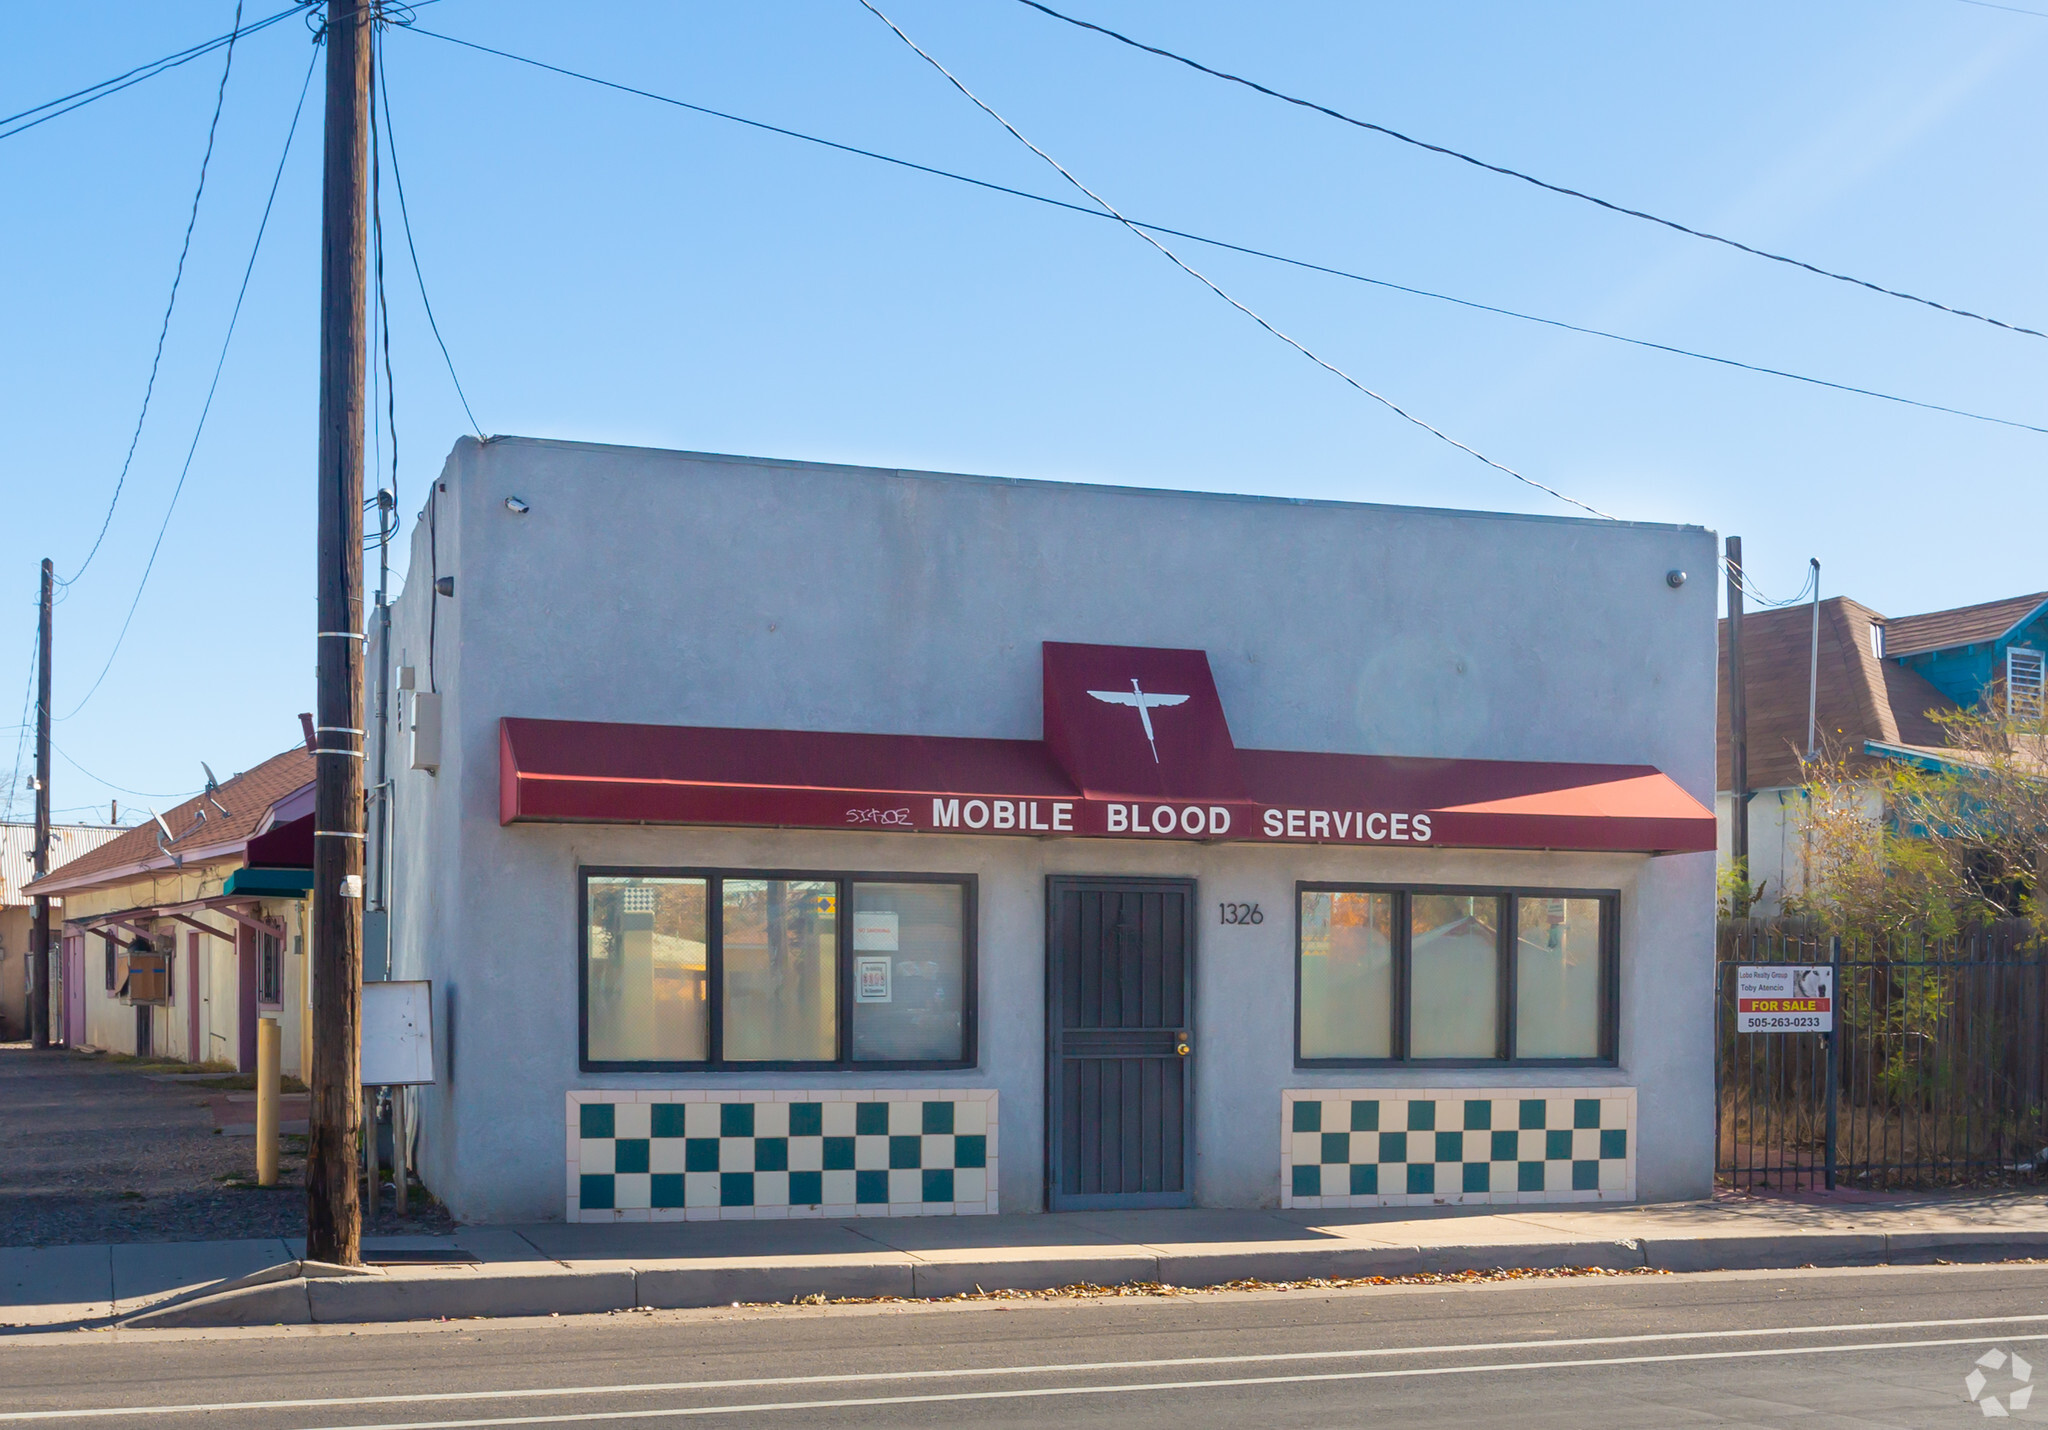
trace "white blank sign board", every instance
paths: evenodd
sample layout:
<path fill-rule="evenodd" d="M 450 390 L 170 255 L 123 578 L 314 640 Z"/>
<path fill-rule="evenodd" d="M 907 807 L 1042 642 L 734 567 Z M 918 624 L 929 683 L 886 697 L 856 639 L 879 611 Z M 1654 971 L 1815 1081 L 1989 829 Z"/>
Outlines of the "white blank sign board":
<path fill-rule="evenodd" d="M 364 1086 L 429 1085 L 434 1082 L 432 1040 L 431 981 L 370 981 L 362 985 L 361 1081 Z"/>

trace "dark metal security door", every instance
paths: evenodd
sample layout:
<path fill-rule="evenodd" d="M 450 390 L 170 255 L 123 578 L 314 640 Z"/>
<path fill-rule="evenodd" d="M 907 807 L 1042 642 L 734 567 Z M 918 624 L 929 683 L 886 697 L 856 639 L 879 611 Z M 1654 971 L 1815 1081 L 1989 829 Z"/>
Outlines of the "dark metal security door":
<path fill-rule="evenodd" d="M 1194 945 L 1192 881 L 1056 877 L 1048 880 L 1048 1045 L 1047 1185 L 1050 1210 L 1191 1205 L 1186 1162 L 1192 1133 L 1191 1050 Z"/>

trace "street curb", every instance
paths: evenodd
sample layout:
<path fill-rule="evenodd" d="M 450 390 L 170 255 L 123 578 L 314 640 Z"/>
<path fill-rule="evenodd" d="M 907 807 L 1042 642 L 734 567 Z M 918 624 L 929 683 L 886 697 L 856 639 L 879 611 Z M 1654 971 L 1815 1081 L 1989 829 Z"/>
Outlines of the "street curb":
<path fill-rule="evenodd" d="M 1975 1262 L 2005 1260 L 2023 1257 L 2048 1257 L 2048 1230 L 1998 1229 L 1968 1229 L 1956 1231 L 1908 1233 L 1893 1233 L 1888 1238 L 1888 1261 L 1895 1265 L 1932 1264 L 1938 1262 Z"/>
<path fill-rule="evenodd" d="M 683 1309 L 810 1298 L 933 1298 L 993 1291 L 1038 1291 L 1079 1284 L 1113 1285 L 1152 1281 L 1191 1289 L 1242 1281 L 1339 1280 L 1511 1269 L 1597 1268 L 1686 1272 L 1983 1262 L 2048 1256 L 2048 1229 L 1988 1229 L 1898 1233 L 1829 1231 L 1433 1246 L 1290 1246 L 1209 1252 L 1107 1247 L 922 1260 L 906 1253 L 856 1257 L 836 1256 L 674 1261 L 638 1266 L 616 1262 L 547 1263 L 495 1270 L 487 1265 L 456 1270 L 344 1268 L 292 1262 L 160 1303 L 118 1322 L 134 1328 L 187 1328 L 588 1314 L 633 1309 Z"/>
<path fill-rule="evenodd" d="M 307 1260 L 289 1261 L 227 1281 L 209 1284 L 157 1301 L 142 1310 L 119 1319 L 119 1324 L 141 1328 L 202 1327 L 224 1325 L 303 1324 L 310 1322 L 308 1283 L 323 1279 L 381 1275 L 375 1268 L 334 1264 Z"/>
<path fill-rule="evenodd" d="M 123 1328 L 150 1329 L 175 1329 L 310 1324 L 312 1320 L 305 1278 L 296 1278 L 179 1300 L 175 1304 L 144 1311 L 118 1321 Z"/>
<path fill-rule="evenodd" d="M 1754 1236 L 1728 1235 L 1675 1239 L 1647 1238 L 1644 1243 L 1645 1264 L 1651 1268 L 1676 1272 L 1723 1270 L 1780 1269 L 1805 1266 L 1864 1266 L 1889 1264 L 1886 1233 L 1803 1232 Z"/>
<path fill-rule="evenodd" d="M 590 1314 L 630 1309 L 637 1305 L 636 1274 L 630 1269 L 587 1271 L 559 1268 L 502 1274 L 483 1273 L 422 1274 L 308 1282 L 307 1293 L 311 1317 L 315 1323 L 354 1323 L 458 1318 Z"/>
<path fill-rule="evenodd" d="M 901 1254 L 868 1258 L 821 1257 L 762 1260 L 710 1260 L 642 1268 L 635 1273 L 637 1304 L 654 1309 L 684 1309 L 767 1301 L 789 1302 L 820 1294 L 829 1298 L 883 1296 L 909 1297 L 918 1295 L 914 1279 L 916 1263 Z"/>

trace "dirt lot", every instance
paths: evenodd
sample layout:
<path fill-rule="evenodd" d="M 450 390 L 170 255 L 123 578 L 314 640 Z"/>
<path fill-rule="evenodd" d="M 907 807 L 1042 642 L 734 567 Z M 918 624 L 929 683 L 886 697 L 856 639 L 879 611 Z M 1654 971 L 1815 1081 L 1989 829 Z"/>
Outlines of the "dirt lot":
<path fill-rule="evenodd" d="M 279 1186 L 270 1190 L 233 1184 L 253 1182 L 253 1139 L 219 1134 L 213 1104 L 220 1091 L 144 1076 L 160 1067 L 65 1051 L 36 1052 L 20 1043 L 0 1045 L 0 1247 L 304 1235 L 303 1137 L 284 1137 Z M 386 1194 L 384 1211 L 365 1231 L 443 1231 L 451 1224 L 437 1205 L 404 1221 L 391 1215 Z"/>

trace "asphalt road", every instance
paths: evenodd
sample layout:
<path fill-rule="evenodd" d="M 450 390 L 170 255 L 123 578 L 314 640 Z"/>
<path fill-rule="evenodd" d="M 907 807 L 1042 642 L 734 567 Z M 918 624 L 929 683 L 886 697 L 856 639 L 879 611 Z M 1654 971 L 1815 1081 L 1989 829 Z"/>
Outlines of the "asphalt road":
<path fill-rule="evenodd" d="M 1984 1422 L 1967 1377 L 1985 1361 L 1980 1389 L 2019 1423 L 2048 1421 L 2048 1399 L 2011 1408 L 2013 1392 L 2048 1378 L 2048 1265 L 1741 1273 L 1412 1288 L 936 1307 L 769 1308 L 413 1326 L 214 1332 L 79 1332 L 0 1339 L 0 1430 L 26 1423 L 104 1427 L 424 1427 L 599 1424 L 798 1426 L 1367 1426 L 1957 1426 Z"/>

